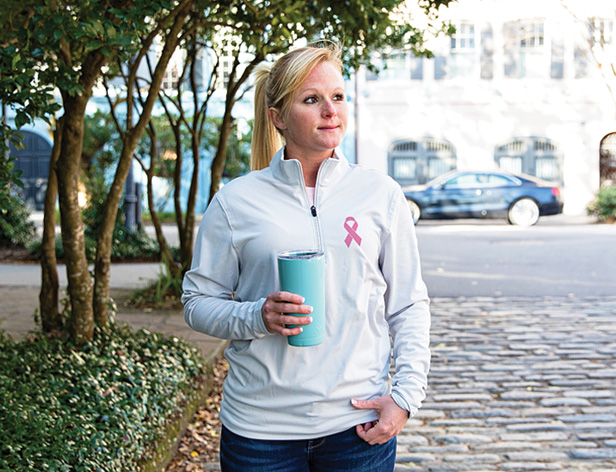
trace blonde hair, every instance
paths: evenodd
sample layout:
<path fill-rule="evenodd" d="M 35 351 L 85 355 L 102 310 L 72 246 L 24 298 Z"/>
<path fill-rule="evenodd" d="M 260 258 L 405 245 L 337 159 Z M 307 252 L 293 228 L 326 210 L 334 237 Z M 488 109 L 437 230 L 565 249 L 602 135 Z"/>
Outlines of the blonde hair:
<path fill-rule="evenodd" d="M 285 120 L 287 116 L 295 93 L 303 83 L 316 65 L 324 61 L 330 61 L 342 73 L 341 49 L 332 43 L 325 46 L 310 46 L 296 49 L 279 58 L 273 65 L 267 64 L 261 64 L 255 70 L 255 111 L 251 152 L 251 170 L 258 170 L 268 167 L 271 159 L 283 144 L 282 133 L 274 125 L 270 119 L 268 113 L 269 108 L 276 108 Z"/>

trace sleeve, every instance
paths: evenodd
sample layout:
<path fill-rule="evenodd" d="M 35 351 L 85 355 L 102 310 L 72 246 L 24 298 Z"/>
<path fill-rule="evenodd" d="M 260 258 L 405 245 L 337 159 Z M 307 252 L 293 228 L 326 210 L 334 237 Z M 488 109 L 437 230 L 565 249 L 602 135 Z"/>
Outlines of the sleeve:
<path fill-rule="evenodd" d="M 425 397 L 431 355 L 429 346 L 430 316 L 428 292 L 422 277 L 415 228 L 403 193 L 398 189 L 391 207 L 391 220 L 390 229 L 382 245 L 380 259 L 381 269 L 387 283 L 387 289 L 385 295 L 386 318 L 393 341 L 393 356 L 395 367 L 395 373 L 392 379 L 392 398 L 402 408 L 408 411 L 411 417 L 416 413 Z"/>
<path fill-rule="evenodd" d="M 262 318 L 261 309 L 265 299 L 255 301 L 241 302 L 232 299 L 239 279 L 240 263 L 237 251 L 233 244 L 233 231 L 227 214 L 219 198 L 215 197 L 208 207 L 200 224 L 195 245 L 191 269 L 184 276 L 182 302 L 184 306 L 184 314 L 187 324 L 195 330 L 218 338 L 234 340 L 249 340 L 263 337 L 269 334 Z"/>

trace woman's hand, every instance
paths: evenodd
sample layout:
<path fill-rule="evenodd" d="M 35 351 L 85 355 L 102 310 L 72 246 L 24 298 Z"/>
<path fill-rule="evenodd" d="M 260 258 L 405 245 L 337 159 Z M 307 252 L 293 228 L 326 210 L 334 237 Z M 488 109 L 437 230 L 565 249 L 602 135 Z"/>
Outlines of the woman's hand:
<path fill-rule="evenodd" d="M 312 318 L 308 316 L 303 317 L 301 316 L 285 315 L 285 313 L 310 314 L 313 310 L 312 306 L 303 305 L 304 298 L 299 295 L 281 291 L 270 293 L 261 309 L 263 319 L 268 332 L 273 334 L 277 333 L 286 336 L 295 335 L 302 332 L 301 326 L 293 328 L 288 328 L 284 325 L 306 325 L 312 322 Z"/>
<path fill-rule="evenodd" d="M 390 395 L 370 400 L 351 400 L 352 406 L 358 409 L 370 409 L 375 410 L 378 416 L 378 420 L 373 422 L 357 425 L 356 428 L 357 433 L 360 438 L 372 445 L 385 443 L 401 432 L 409 418 L 409 412 L 399 407 Z"/>

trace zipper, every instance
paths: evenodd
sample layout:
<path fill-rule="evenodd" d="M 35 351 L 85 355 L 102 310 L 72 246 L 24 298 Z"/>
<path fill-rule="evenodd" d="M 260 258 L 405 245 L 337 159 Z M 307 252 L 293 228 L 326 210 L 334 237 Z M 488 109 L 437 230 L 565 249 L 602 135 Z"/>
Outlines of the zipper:
<path fill-rule="evenodd" d="M 325 255 L 325 250 L 322 243 L 321 232 L 320 222 L 318 216 L 316 206 L 313 204 L 310 209 L 315 223 L 315 230 L 317 238 L 318 244 L 318 249 L 324 253 Z M 316 188 L 315 190 L 315 202 L 316 200 Z"/>
<path fill-rule="evenodd" d="M 317 179 L 315 185 L 314 200 L 311 204 L 308 194 L 304 180 L 302 174 L 301 178 L 301 182 L 303 189 L 306 201 L 309 206 L 310 212 L 314 220 L 314 227 L 318 246 L 318 250 L 323 252 L 326 259 L 325 250 L 322 241 L 321 232 L 321 228 L 316 205 L 317 201 L 319 187 L 319 183 L 322 167 L 322 166 L 327 164 L 323 163 L 317 174 Z"/>
<path fill-rule="evenodd" d="M 327 260 L 327 256 L 325 253 L 325 249 L 322 242 L 320 221 L 318 215 L 316 205 L 318 201 L 318 198 L 320 186 L 319 184 L 321 173 L 323 167 L 328 165 L 326 161 L 321 164 L 318 172 L 316 181 L 315 186 L 314 201 L 311 207 L 311 213 L 314 219 L 315 224 L 315 228 L 317 236 L 318 245 L 318 249 L 324 253 L 325 260 Z"/>

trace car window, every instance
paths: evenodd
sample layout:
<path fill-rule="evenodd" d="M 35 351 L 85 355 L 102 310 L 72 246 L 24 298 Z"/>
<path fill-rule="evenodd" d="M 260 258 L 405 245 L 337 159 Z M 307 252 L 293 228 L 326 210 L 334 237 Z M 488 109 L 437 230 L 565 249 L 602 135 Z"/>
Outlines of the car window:
<path fill-rule="evenodd" d="M 514 181 L 503 175 L 495 174 L 487 174 L 487 181 L 488 185 L 493 187 L 500 186 L 508 186 L 515 185 Z"/>
<path fill-rule="evenodd" d="M 444 186 L 447 188 L 473 188 L 479 185 L 475 174 L 461 174 L 447 181 Z"/>

